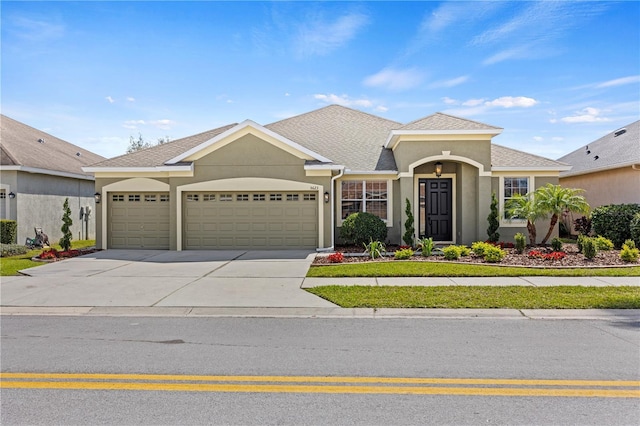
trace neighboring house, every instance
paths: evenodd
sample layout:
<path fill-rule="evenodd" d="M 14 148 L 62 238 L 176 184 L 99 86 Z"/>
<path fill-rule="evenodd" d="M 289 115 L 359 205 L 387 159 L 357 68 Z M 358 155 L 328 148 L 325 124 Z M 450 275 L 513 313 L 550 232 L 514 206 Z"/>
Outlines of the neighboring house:
<path fill-rule="evenodd" d="M 466 244 L 485 239 L 492 191 L 499 195 L 501 211 L 506 199 L 517 193 L 524 194 L 547 183 L 557 184 L 559 172 L 569 169 L 562 163 L 493 144 L 491 139 L 502 132 L 500 128 L 440 113 L 406 124 L 400 123 L 337 105 L 333 105 L 264 126 L 248 120 L 98 163 L 83 169 L 95 174 L 97 189 L 103 200 L 97 211 L 97 245 L 102 248 L 146 248 L 180 250 L 201 249 L 244 249 L 331 248 L 336 242 L 343 219 L 352 212 L 365 211 L 375 214 L 387 224 L 389 242 L 401 243 L 405 219 L 405 198 L 410 200 L 415 220 L 415 237 L 432 236 L 437 242 Z M 515 232 L 526 231 L 524 222 L 501 220 L 502 240 L 511 241 Z"/>
<path fill-rule="evenodd" d="M 68 197 L 72 215 L 73 224 L 71 228 L 73 239 L 95 239 L 95 216 L 93 212 L 87 216 L 83 215 L 88 207 L 95 212 L 94 198 L 95 188 L 93 175 L 83 171 L 82 167 L 105 159 L 103 157 L 5 116 L 0 115 L 0 218 L 17 220 L 17 243 L 24 244 L 27 237 L 31 238 L 35 236 L 34 227 L 40 227 L 49 237 L 52 244 L 62 237 L 61 233 L 64 200 Z"/>
<path fill-rule="evenodd" d="M 592 208 L 604 205 L 619 204 L 640 203 L 640 120 L 604 136 L 562 157 L 558 161 L 565 162 L 572 166 L 571 170 L 560 172 L 560 184 L 566 187 L 585 189 L 584 195 Z"/>

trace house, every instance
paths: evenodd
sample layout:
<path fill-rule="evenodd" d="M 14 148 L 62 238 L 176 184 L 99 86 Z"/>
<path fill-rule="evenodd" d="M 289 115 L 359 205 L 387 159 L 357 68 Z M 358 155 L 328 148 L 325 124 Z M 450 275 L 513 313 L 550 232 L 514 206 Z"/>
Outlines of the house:
<path fill-rule="evenodd" d="M 3 115 L 0 115 L 0 218 L 17 220 L 17 243 L 23 244 L 27 237 L 34 238 L 34 228 L 39 227 L 48 235 L 52 244 L 62 237 L 62 221 L 64 200 L 68 197 L 73 223 L 71 228 L 73 239 L 95 239 L 95 214 L 84 214 L 94 209 L 94 199 L 95 187 L 93 174 L 83 171 L 82 167 L 104 160 L 102 156 L 98 155 Z"/>
<path fill-rule="evenodd" d="M 584 189 L 584 195 L 587 201 L 592 208 L 604 205 L 640 203 L 640 120 L 604 136 L 562 157 L 558 161 L 570 164 L 572 169 L 560 172 L 560 182 L 562 186 Z"/>
<path fill-rule="evenodd" d="M 389 242 L 400 244 L 406 218 L 404 201 L 409 198 L 415 219 L 415 237 L 431 236 L 438 242 L 466 244 L 485 239 L 492 192 L 499 194 L 501 211 L 506 200 L 515 194 L 524 194 L 547 183 L 557 184 L 559 172 L 569 169 L 565 164 L 491 143 L 492 138 L 500 134 L 501 128 L 440 113 L 406 124 L 337 105 L 333 105 L 263 126 L 250 120 L 226 126 L 84 167 L 85 171 L 94 173 L 102 201 L 97 210 L 97 245 L 102 248 L 137 248 L 183 250 L 212 249 L 281 249 L 292 248 L 329 249 L 336 245 L 343 219 L 353 212 L 366 211 L 375 214 L 387 224 Z M 516 232 L 526 232 L 524 221 L 502 219 L 500 232 L 504 241 L 511 241 Z"/>

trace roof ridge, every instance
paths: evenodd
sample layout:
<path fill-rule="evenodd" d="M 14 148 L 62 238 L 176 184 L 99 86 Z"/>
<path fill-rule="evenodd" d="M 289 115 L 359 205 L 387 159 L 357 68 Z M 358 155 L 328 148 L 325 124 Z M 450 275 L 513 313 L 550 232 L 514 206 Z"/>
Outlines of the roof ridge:
<path fill-rule="evenodd" d="M 367 112 L 353 108 L 338 104 L 331 104 L 326 106 L 303 113 L 299 114 L 286 118 L 267 124 L 265 127 L 277 124 L 290 119 L 297 118 L 312 114 L 324 110 L 338 108 L 344 109 L 361 114 L 369 116 L 378 120 L 382 119 L 383 120 L 396 124 L 402 125 L 402 123 L 392 120 Z"/>
<path fill-rule="evenodd" d="M 567 165 L 571 165 L 569 164 L 564 162 L 539 155 L 513 148 L 492 142 L 492 146 L 496 146 L 504 149 L 517 152 L 522 154 L 523 153 L 527 155 L 549 161 L 552 161 L 560 164 Z"/>
<path fill-rule="evenodd" d="M 438 116 L 438 115 L 447 117 L 455 120 L 464 121 L 475 124 L 483 126 L 487 128 L 496 129 L 504 129 L 500 127 L 487 124 L 483 122 L 449 114 L 438 111 L 429 115 L 414 120 L 410 122 L 403 125 L 402 128 L 407 127 L 415 123 L 426 120 L 432 117 Z"/>

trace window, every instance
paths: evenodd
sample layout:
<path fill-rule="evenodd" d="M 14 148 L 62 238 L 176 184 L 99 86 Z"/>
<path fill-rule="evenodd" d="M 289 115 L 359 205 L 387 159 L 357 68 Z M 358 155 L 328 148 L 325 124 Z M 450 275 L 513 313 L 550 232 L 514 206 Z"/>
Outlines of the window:
<path fill-rule="evenodd" d="M 503 205 L 502 203 L 504 213 L 503 214 L 505 219 L 508 219 L 506 209 L 506 207 L 511 199 L 518 195 L 526 196 L 529 191 L 529 177 L 504 177 L 503 180 L 503 191 L 502 195 L 503 201 Z"/>
<path fill-rule="evenodd" d="M 282 194 L 270 194 L 270 201 L 281 201 L 282 199 Z"/>
<path fill-rule="evenodd" d="M 221 202 L 224 202 L 233 201 L 233 199 L 232 194 L 221 194 L 220 197 L 219 196 Z"/>
<path fill-rule="evenodd" d="M 265 201 L 266 199 L 266 195 L 264 194 L 253 194 L 253 201 Z"/>
<path fill-rule="evenodd" d="M 115 202 L 124 202 L 124 195 L 122 194 L 113 194 L 112 197 L 112 201 Z"/>
<path fill-rule="evenodd" d="M 303 196 L 303 200 L 306 201 L 315 201 L 316 199 L 316 194 L 314 193 L 305 193 Z"/>
<path fill-rule="evenodd" d="M 0 189 L 0 199 L 6 199 L 6 190 L 2 189 L 1 191 Z"/>
<path fill-rule="evenodd" d="M 297 194 L 287 194 L 286 199 L 288 201 L 298 201 L 299 199 L 299 195 Z"/>
<path fill-rule="evenodd" d="M 146 194 L 145 193 L 144 200 L 146 202 L 156 202 L 157 200 L 156 195 Z"/>
<path fill-rule="evenodd" d="M 128 197 L 128 201 L 131 202 L 140 202 L 141 200 L 141 196 L 138 194 L 130 194 Z"/>
<path fill-rule="evenodd" d="M 203 201 L 207 202 L 210 201 L 215 201 L 215 194 L 203 194 Z"/>
<path fill-rule="evenodd" d="M 187 198 L 186 196 L 187 201 L 192 201 L 196 202 L 199 201 L 199 195 L 197 194 L 187 194 Z"/>
<path fill-rule="evenodd" d="M 236 201 L 249 201 L 249 195 L 247 194 L 237 194 L 236 199 Z"/>
<path fill-rule="evenodd" d="M 160 202 L 169 202 L 170 198 L 169 199 L 169 195 L 165 194 L 166 195 L 160 195 Z"/>
<path fill-rule="evenodd" d="M 386 221 L 388 213 L 388 198 L 387 181 L 379 181 L 343 181 L 341 187 L 342 191 L 341 208 L 341 217 L 344 219 L 354 212 L 368 212 L 373 214 Z"/>

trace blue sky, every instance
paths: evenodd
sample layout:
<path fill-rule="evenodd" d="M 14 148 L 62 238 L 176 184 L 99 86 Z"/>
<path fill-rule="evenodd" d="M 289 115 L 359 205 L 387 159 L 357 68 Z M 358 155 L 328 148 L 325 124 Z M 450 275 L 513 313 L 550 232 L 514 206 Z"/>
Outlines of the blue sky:
<path fill-rule="evenodd" d="M 250 118 L 262 125 L 336 103 L 405 123 L 440 111 L 505 128 L 496 143 L 555 159 L 640 118 L 640 1 L 557 1 L 341 2 L 18 2 L 1 2 L 1 107 L 4 114 L 109 158 L 125 153 L 131 135 L 154 142 L 161 137 L 176 139 Z"/>

